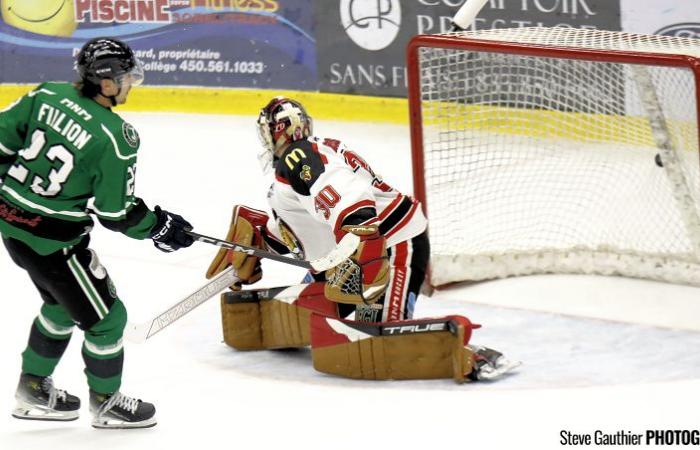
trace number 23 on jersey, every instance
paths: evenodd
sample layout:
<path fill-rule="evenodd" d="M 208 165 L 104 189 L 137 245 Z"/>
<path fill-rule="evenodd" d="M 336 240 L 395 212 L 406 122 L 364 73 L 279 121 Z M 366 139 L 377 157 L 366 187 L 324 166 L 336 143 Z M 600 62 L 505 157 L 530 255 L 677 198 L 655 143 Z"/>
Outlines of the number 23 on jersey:
<path fill-rule="evenodd" d="M 61 162 L 59 167 L 52 166 L 49 171 L 46 180 L 37 174 L 30 180 L 31 184 L 30 188 L 35 193 L 43 196 L 50 197 L 56 196 L 61 190 L 63 185 L 74 168 L 74 155 L 65 147 L 59 144 L 50 146 L 45 152 L 41 152 L 46 148 L 46 135 L 44 130 L 37 129 L 32 133 L 30 146 L 24 149 L 19 152 L 20 160 L 8 170 L 7 175 L 11 177 L 20 183 L 24 184 L 26 182 L 30 172 L 26 163 L 31 163 L 37 161 L 37 158 L 41 155 L 51 163 L 57 160 Z"/>

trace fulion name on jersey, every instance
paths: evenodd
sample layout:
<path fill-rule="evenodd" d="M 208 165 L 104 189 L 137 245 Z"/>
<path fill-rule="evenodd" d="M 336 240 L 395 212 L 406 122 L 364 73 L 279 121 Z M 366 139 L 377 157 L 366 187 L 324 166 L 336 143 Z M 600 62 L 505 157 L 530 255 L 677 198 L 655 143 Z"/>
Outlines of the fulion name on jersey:
<path fill-rule="evenodd" d="M 37 114 L 37 120 L 44 123 L 63 136 L 80 151 L 91 139 L 92 135 L 86 131 L 76 122 L 72 119 L 67 117 L 66 113 L 45 103 L 39 107 Z"/>

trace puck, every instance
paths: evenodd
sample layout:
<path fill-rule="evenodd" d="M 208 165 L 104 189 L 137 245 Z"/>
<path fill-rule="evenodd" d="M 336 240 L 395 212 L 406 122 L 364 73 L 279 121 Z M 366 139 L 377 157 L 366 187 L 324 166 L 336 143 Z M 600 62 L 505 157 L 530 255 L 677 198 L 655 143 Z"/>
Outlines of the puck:
<path fill-rule="evenodd" d="M 658 152 L 655 156 L 654 160 L 657 166 L 659 167 L 663 167 L 663 161 L 662 163 L 661 157 L 659 153 Z"/>

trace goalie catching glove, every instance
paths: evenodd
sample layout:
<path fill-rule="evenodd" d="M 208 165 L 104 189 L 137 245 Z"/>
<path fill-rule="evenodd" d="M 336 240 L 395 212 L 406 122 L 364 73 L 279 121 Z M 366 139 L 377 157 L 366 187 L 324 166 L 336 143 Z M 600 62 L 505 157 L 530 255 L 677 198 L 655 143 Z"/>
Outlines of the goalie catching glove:
<path fill-rule="evenodd" d="M 361 241 L 354 254 L 334 268 L 326 271 L 326 280 L 325 293 L 326 297 L 334 302 L 352 304 L 369 304 L 377 302 L 385 292 L 389 282 L 389 264 L 385 237 L 381 235 L 376 225 L 346 225 L 341 228 L 342 232 L 339 239 L 349 232 L 360 237 Z"/>
<path fill-rule="evenodd" d="M 264 212 L 241 205 L 236 205 L 233 210 L 231 224 L 226 236 L 226 240 L 242 245 L 266 249 L 261 230 L 266 224 L 269 216 Z M 240 281 L 230 287 L 235 290 L 240 289 L 240 284 L 251 284 L 261 280 L 262 272 L 259 257 L 221 248 L 210 264 L 205 277 L 209 279 L 229 267 L 233 266 Z"/>

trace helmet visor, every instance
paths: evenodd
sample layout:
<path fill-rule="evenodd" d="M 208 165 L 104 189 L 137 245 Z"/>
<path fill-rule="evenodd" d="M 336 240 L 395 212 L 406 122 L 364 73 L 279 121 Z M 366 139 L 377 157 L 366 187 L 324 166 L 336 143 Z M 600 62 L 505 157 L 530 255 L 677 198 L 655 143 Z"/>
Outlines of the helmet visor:
<path fill-rule="evenodd" d="M 128 78 L 132 86 L 137 86 L 141 85 L 144 79 L 144 71 L 142 62 L 139 59 L 135 59 L 135 63 L 133 68 L 128 72 L 124 76 Z"/>

